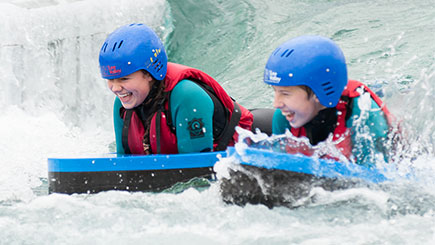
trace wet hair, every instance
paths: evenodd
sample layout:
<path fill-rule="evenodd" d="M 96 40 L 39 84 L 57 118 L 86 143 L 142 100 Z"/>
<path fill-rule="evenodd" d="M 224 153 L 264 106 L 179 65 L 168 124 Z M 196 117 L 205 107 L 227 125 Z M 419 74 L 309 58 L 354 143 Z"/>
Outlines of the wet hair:
<path fill-rule="evenodd" d="M 151 154 L 149 133 L 150 133 L 151 122 L 154 114 L 156 112 L 160 109 L 164 110 L 164 103 L 167 98 L 165 90 L 165 86 L 164 81 L 160 81 L 155 79 L 146 70 L 142 70 L 145 76 L 147 74 L 151 76 L 153 80 L 153 84 L 149 93 L 147 97 L 144 101 L 140 107 L 142 111 L 138 111 L 139 115 L 141 118 L 144 125 L 145 131 L 143 142 L 145 152 L 148 154 Z"/>

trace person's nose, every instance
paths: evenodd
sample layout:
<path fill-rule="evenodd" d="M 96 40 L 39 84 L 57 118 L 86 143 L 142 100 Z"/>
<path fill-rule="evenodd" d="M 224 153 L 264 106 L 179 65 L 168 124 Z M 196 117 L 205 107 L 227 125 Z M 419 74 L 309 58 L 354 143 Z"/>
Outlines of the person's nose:
<path fill-rule="evenodd" d="M 108 86 L 110 90 L 114 93 L 122 91 L 122 86 L 118 83 L 112 80 L 108 80 Z"/>
<path fill-rule="evenodd" d="M 280 108 L 284 105 L 283 104 L 280 98 L 275 93 L 274 97 L 273 106 L 275 108 Z"/>

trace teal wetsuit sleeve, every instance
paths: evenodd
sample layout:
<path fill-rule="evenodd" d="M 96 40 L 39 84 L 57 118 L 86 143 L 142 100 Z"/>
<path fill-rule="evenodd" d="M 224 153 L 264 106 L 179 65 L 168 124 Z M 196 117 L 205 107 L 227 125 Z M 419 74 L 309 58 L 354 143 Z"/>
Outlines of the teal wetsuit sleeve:
<path fill-rule="evenodd" d="M 177 144 L 179 153 L 185 153 L 209 151 L 213 150 L 213 121 L 214 105 L 212 100 L 208 94 L 197 84 L 189 80 L 181 80 L 172 91 L 170 99 L 170 104 L 172 120 L 176 129 Z"/>
<path fill-rule="evenodd" d="M 357 160 L 357 163 L 364 165 L 371 165 L 376 163 L 377 159 L 376 155 L 380 153 L 383 154 L 384 160 L 386 160 L 385 148 L 384 144 L 389 131 L 388 123 L 381 109 L 374 100 L 371 100 L 370 109 L 361 109 L 364 102 L 361 97 L 356 97 L 354 101 L 352 109 L 352 115 L 346 123 L 346 127 L 351 128 L 352 133 L 353 153 Z"/>
<path fill-rule="evenodd" d="M 286 129 L 290 130 L 291 128 L 290 124 L 289 123 L 285 117 L 282 114 L 280 109 L 276 109 L 272 120 L 272 133 L 276 135 L 285 133 Z"/>
<path fill-rule="evenodd" d="M 122 106 L 122 104 L 118 97 L 116 97 L 114 102 L 113 113 L 113 118 L 115 135 L 116 145 L 116 152 L 119 154 L 124 154 L 125 152 L 123 148 L 122 141 L 122 131 L 124 122 L 122 118 L 120 116 L 120 109 Z"/>

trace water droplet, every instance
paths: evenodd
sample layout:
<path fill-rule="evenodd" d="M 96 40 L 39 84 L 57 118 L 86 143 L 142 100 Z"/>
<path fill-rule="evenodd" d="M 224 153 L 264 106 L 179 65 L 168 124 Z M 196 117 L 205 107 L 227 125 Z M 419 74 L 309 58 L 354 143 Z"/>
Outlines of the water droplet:
<path fill-rule="evenodd" d="M 198 110 L 194 109 L 193 108 L 193 112 L 196 112 Z"/>

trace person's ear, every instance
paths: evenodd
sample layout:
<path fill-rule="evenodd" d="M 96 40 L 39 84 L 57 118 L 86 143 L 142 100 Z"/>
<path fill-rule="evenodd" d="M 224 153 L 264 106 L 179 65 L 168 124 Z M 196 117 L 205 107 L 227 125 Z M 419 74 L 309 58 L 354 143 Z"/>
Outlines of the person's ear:
<path fill-rule="evenodd" d="M 147 72 L 143 72 L 143 75 L 146 80 L 152 80 L 153 79 L 151 75 Z"/>
<path fill-rule="evenodd" d="M 320 103 L 320 102 L 317 96 L 315 96 L 317 95 L 313 93 L 312 96 L 312 100 L 313 98 L 315 102 Z"/>
<path fill-rule="evenodd" d="M 314 97 L 312 97 L 317 105 L 318 105 L 320 109 L 322 109 L 327 108 L 321 104 L 319 99 L 318 98 L 314 93 L 313 96 Z"/>

